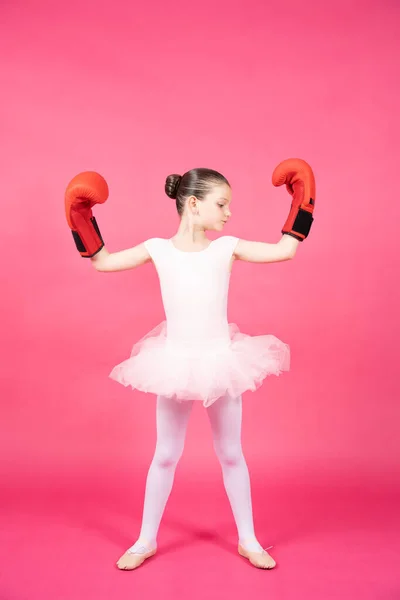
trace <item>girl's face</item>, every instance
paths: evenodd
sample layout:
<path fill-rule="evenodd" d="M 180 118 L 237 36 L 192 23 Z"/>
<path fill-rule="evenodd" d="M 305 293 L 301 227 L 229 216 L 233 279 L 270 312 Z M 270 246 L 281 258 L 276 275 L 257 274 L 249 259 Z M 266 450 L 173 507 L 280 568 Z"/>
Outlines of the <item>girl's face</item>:
<path fill-rule="evenodd" d="M 195 218 L 194 222 L 200 225 L 206 230 L 213 230 L 220 231 L 224 228 L 225 224 L 231 216 L 230 206 L 231 200 L 231 188 L 226 184 L 221 184 L 212 188 L 203 201 L 196 201 L 196 207 L 199 213 Z"/>

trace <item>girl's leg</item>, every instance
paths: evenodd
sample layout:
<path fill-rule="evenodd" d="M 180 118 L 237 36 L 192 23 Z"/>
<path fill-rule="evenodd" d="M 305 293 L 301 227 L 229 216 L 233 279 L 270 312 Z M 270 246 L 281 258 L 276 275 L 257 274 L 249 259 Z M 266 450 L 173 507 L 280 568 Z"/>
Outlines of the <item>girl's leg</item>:
<path fill-rule="evenodd" d="M 144 501 L 142 523 L 139 538 L 135 544 L 129 550 L 133 551 L 145 542 L 147 548 L 155 548 L 157 544 L 157 536 L 159 527 L 166 504 L 172 489 L 176 467 L 183 452 L 187 426 L 193 403 L 191 400 L 181 402 L 162 396 L 157 396 L 156 411 L 156 421 L 157 439 L 155 451 L 147 476 Z"/>
<path fill-rule="evenodd" d="M 239 542 L 246 550 L 254 552 L 262 552 L 262 547 L 255 536 L 253 518 L 250 479 L 247 464 L 243 453 L 241 441 L 242 407 L 242 396 L 235 397 L 223 396 L 206 409 L 208 414 L 212 431 L 214 448 L 221 465 L 224 484 L 236 524 L 238 532 Z"/>

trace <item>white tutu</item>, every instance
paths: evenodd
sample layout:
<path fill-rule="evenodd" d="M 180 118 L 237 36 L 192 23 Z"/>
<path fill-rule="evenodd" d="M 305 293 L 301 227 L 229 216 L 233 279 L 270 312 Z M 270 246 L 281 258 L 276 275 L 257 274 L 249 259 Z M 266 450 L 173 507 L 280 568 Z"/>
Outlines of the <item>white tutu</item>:
<path fill-rule="evenodd" d="M 187 342 L 174 342 L 167 338 L 167 322 L 163 321 L 133 345 L 130 357 L 114 367 L 109 376 L 123 385 L 142 391 L 173 398 L 178 401 L 191 400 L 200 400 L 206 408 L 226 394 L 235 397 L 247 390 L 256 391 L 267 375 L 279 375 L 290 368 L 290 347 L 273 335 L 250 336 L 241 332 L 236 324 L 229 323 L 229 340 L 221 339 Z"/>

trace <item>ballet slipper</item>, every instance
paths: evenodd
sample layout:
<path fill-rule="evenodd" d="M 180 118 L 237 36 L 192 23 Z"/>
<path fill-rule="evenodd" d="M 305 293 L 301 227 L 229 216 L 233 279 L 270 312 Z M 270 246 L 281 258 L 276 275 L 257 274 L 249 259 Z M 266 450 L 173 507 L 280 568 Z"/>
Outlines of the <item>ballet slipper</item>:
<path fill-rule="evenodd" d="M 260 552 L 249 551 L 244 548 L 240 543 L 238 546 L 238 551 L 240 555 L 248 559 L 252 565 L 258 568 L 265 569 L 273 569 L 276 565 L 276 561 L 265 551 L 267 550 L 273 547 L 273 546 L 264 549 Z"/>
<path fill-rule="evenodd" d="M 117 562 L 116 565 L 120 570 L 133 570 L 141 566 L 144 561 L 149 558 L 155 554 L 157 550 L 157 546 L 152 549 L 149 548 L 148 544 L 144 543 L 140 543 L 136 542 L 133 546 L 124 553 Z"/>

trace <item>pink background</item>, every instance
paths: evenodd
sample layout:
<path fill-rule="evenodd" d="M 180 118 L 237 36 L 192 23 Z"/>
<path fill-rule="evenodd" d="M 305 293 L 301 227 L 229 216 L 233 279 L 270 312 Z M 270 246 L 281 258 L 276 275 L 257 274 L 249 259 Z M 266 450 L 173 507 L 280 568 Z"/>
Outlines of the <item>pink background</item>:
<path fill-rule="evenodd" d="M 323 3 L 284 1 L 145 2 L 142 6 L 127 2 L 15 2 L 2 3 L 0 36 L 2 96 L 1 125 L 2 205 L 1 236 L 2 250 L 1 463 L 2 497 L 0 599 L 123 598 L 139 592 L 151 598 L 163 588 L 163 597 L 220 598 L 269 593 L 271 598 L 400 598 L 398 563 L 400 461 L 398 359 L 399 306 L 397 185 L 399 132 L 399 4 L 392 1 Z M 236 531 L 215 455 L 205 409 L 197 403 L 191 416 L 185 450 L 159 533 L 159 555 L 133 574 L 123 576 L 113 564 L 139 533 L 145 479 L 155 446 L 155 397 L 125 388 L 107 377 L 113 366 L 128 356 L 133 343 L 164 318 L 156 272 L 151 265 L 120 273 L 98 273 L 76 250 L 64 216 L 63 195 L 68 181 L 81 170 L 97 170 L 109 181 L 110 200 L 94 211 L 109 252 L 133 246 L 150 237 L 171 237 L 179 226 L 175 205 L 163 192 L 166 175 L 204 165 L 221 171 L 233 185 L 232 219 L 222 234 L 276 243 L 291 203 L 285 188 L 273 188 L 270 177 L 276 164 L 287 157 L 300 157 L 312 164 L 318 185 L 314 227 L 293 261 L 273 264 L 235 263 L 232 273 L 229 318 L 249 334 L 272 333 L 291 345 L 291 372 L 267 379 L 258 392 L 244 394 L 243 445 L 251 475 L 256 533 L 263 546 L 273 545 L 278 567 L 272 572 L 257 571 L 236 554 Z"/>

